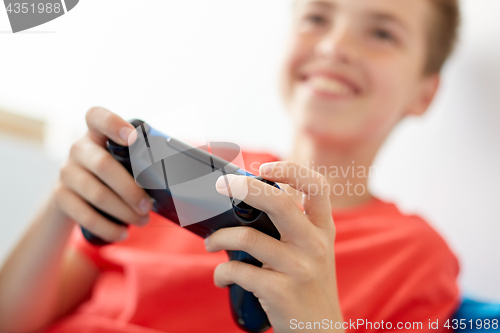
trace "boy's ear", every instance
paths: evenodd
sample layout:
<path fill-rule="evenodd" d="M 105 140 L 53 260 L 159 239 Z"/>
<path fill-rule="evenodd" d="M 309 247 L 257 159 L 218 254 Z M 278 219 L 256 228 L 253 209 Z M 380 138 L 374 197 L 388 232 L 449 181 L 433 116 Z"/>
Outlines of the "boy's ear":
<path fill-rule="evenodd" d="M 432 74 L 425 77 L 422 80 L 419 91 L 414 102 L 410 107 L 406 115 L 410 115 L 419 116 L 425 113 L 434 99 L 440 85 L 441 77 L 439 73 L 435 74 Z"/>

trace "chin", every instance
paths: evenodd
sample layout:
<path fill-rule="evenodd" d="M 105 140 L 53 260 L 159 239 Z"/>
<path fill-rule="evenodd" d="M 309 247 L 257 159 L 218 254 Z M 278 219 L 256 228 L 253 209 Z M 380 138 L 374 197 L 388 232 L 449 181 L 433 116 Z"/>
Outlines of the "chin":
<path fill-rule="evenodd" d="M 304 117 L 300 123 L 299 122 L 297 128 L 301 133 L 302 137 L 309 139 L 314 143 L 322 146 L 327 145 L 333 148 L 339 148 L 346 149 L 359 144 L 366 140 L 369 129 L 363 129 L 363 126 L 355 126 L 357 125 L 350 122 L 341 121 L 344 119 L 338 119 L 335 117 Z"/>

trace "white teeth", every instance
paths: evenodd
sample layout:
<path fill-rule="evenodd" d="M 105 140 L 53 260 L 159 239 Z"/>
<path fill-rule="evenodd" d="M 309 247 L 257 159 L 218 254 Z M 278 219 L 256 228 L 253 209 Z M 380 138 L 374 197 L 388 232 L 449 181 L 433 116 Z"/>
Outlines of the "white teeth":
<path fill-rule="evenodd" d="M 312 88 L 321 91 L 338 95 L 346 96 L 351 95 L 354 93 L 352 88 L 348 86 L 344 83 L 338 80 L 321 76 L 313 76 L 315 77 L 310 77 L 309 82 Z"/>

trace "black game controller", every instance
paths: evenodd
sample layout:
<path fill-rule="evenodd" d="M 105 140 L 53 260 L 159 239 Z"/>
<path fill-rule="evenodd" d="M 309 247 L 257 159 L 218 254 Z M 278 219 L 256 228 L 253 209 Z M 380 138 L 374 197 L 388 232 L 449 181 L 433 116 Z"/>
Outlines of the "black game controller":
<path fill-rule="evenodd" d="M 228 197 L 217 192 L 215 186 L 216 181 L 221 175 L 236 174 L 253 177 L 270 185 L 279 188 L 277 184 L 255 176 L 241 169 L 226 160 L 235 161 L 240 152 L 236 145 L 211 143 L 209 148 L 212 154 L 208 153 L 208 147 L 195 148 L 161 133 L 153 129 L 141 120 L 130 121 L 136 127 L 137 138 L 131 146 L 125 147 L 108 140 L 107 149 L 134 177 L 136 181 L 154 200 L 153 210 L 162 216 L 204 238 L 222 228 L 240 226 L 250 226 L 279 240 L 281 236 L 265 212 L 256 209 L 241 201 Z M 233 318 L 239 327 L 248 332 L 263 332 L 272 327 L 256 296 L 233 283 L 230 287 L 230 300 Z M 230 260 L 237 260 L 260 267 L 262 263 L 244 251 L 227 251 Z M 82 227 L 83 236 L 91 243 L 100 246 L 109 244 Z M 116 223 L 124 225 L 121 221 L 110 215 L 97 209 L 106 218 Z M 226 159 L 218 157 L 223 155 Z"/>

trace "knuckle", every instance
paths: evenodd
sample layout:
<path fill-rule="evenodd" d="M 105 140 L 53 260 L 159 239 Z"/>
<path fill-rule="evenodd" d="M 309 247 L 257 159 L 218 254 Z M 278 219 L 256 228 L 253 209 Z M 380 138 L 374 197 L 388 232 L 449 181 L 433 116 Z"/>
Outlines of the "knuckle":
<path fill-rule="evenodd" d="M 312 254 L 315 260 L 319 259 L 322 260 L 326 258 L 327 257 L 331 246 L 326 240 L 322 239 L 315 242 L 315 246 L 312 247 Z"/>
<path fill-rule="evenodd" d="M 94 158 L 93 164 L 95 169 L 96 173 L 101 174 L 102 174 L 108 170 L 111 165 L 112 161 L 112 156 L 107 153 L 98 153 Z"/>
<path fill-rule="evenodd" d="M 301 282 L 305 282 L 310 281 L 313 277 L 311 264 L 306 260 L 297 260 L 295 263 L 295 271 L 297 276 Z"/>
<path fill-rule="evenodd" d="M 94 214 L 90 214 L 89 212 L 84 212 L 86 213 L 82 213 L 78 219 L 78 222 L 83 226 L 93 232 L 97 229 L 99 225 L 99 221 Z"/>
<path fill-rule="evenodd" d="M 249 227 L 241 227 L 238 232 L 236 236 L 236 240 L 237 244 L 241 246 L 243 250 L 244 249 L 255 247 L 255 246 L 257 242 L 257 236 L 256 231 Z"/>
<path fill-rule="evenodd" d="M 224 264 L 226 265 L 225 266 L 224 269 L 226 275 L 231 276 L 233 276 L 237 274 L 237 273 L 240 269 L 240 267 L 242 264 L 240 261 L 232 260 Z"/>
<path fill-rule="evenodd" d="M 97 188 L 93 189 L 90 193 L 90 201 L 94 203 L 102 203 L 107 199 L 108 195 L 108 191 L 102 186 L 98 186 Z"/>
<path fill-rule="evenodd" d="M 317 258 L 321 259 L 326 257 L 328 252 L 328 248 L 324 242 L 318 242 L 317 247 L 316 245 L 315 250 L 313 253 L 315 258 Z"/>
<path fill-rule="evenodd" d="M 275 274 L 274 278 L 263 286 L 263 293 L 269 297 L 269 298 L 274 300 L 278 304 L 284 304 L 287 302 L 287 298 L 290 293 L 292 289 L 290 285 L 287 280 L 283 278 L 278 278 Z"/>
<path fill-rule="evenodd" d="M 116 115 L 110 112 L 105 112 L 107 113 L 104 113 L 102 117 L 103 117 L 102 122 L 105 128 L 110 128 L 114 123 L 116 119 Z"/>
<path fill-rule="evenodd" d="M 81 145 L 80 141 L 78 141 L 71 145 L 69 153 L 69 156 L 74 158 L 74 157 L 78 156 L 81 151 L 81 149 L 80 145 Z"/>
<path fill-rule="evenodd" d="M 278 212 L 287 212 L 291 211 L 294 205 L 289 196 L 284 193 L 276 197 L 275 208 Z"/>
<path fill-rule="evenodd" d="M 67 162 L 61 167 L 60 172 L 60 177 L 63 182 L 66 182 L 68 179 L 71 172 L 71 168 L 68 162 Z"/>
<path fill-rule="evenodd" d="M 276 288 L 271 287 L 270 289 L 272 289 L 270 291 L 277 301 L 278 303 L 283 304 L 287 300 L 289 293 L 290 295 L 290 290 L 293 290 L 289 283 L 286 282 L 288 281 L 278 281 L 277 286 Z M 270 287 L 274 284 L 269 284 Z"/>

